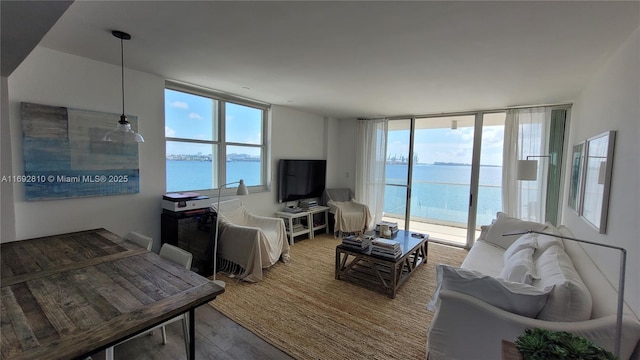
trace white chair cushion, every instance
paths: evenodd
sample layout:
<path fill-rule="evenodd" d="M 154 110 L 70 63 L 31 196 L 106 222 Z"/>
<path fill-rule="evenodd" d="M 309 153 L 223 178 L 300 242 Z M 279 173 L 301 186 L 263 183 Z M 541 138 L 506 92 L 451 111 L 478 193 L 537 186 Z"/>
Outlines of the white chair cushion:
<path fill-rule="evenodd" d="M 553 290 L 549 296 L 547 303 L 538 316 L 539 319 L 551 321 L 579 321 L 591 319 L 592 302 L 592 298 L 589 291 L 582 281 L 579 275 L 575 269 L 571 260 L 564 250 L 555 244 L 543 252 L 535 262 L 535 269 L 540 279 L 534 281 L 533 285 L 541 289 L 554 286 Z"/>
<path fill-rule="evenodd" d="M 438 264 L 436 268 L 437 287 L 431 301 L 426 307 L 431 311 L 435 311 L 440 291 L 444 289 L 460 292 L 477 298 L 506 311 L 529 317 L 535 317 L 544 306 L 553 287 L 542 289 L 529 285 L 496 278 L 471 270 Z"/>
<path fill-rule="evenodd" d="M 528 284 L 531 285 L 538 277 L 535 271 L 533 260 L 534 247 L 528 247 L 522 249 L 511 256 L 505 261 L 505 265 L 499 277 L 503 279 L 515 282 Z"/>
<path fill-rule="evenodd" d="M 511 217 L 503 213 L 499 212 L 496 221 L 491 226 L 487 233 L 485 241 L 490 242 L 504 249 L 509 248 L 521 235 L 502 236 L 506 234 L 519 233 L 525 232 L 529 230 L 542 231 L 546 228 L 545 224 L 527 221 Z"/>

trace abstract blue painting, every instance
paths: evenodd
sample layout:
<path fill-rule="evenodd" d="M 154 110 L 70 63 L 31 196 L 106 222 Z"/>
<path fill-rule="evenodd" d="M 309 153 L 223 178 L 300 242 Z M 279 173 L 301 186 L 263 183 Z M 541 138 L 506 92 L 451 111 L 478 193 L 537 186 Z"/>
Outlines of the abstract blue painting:
<path fill-rule="evenodd" d="M 30 201 L 116 195 L 139 193 L 139 160 L 137 143 L 115 143 L 102 141 L 102 137 L 116 126 L 119 116 L 115 114 L 22 102 L 21 107 L 23 138 L 24 175 L 21 179 L 25 186 L 25 200 Z M 127 116 L 133 129 L 137 131 L 137 116 Z"/>

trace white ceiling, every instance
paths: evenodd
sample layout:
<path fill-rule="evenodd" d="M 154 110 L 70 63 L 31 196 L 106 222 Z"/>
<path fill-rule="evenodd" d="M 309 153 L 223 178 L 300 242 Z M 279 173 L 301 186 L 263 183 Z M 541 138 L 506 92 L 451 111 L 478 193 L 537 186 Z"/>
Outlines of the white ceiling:
<path fill-rule="evenodd" d="M 387 2 L 309 1 L 287 2 L 142 1 L 126 2 L 76 0 L 40 43 L 46 47 L 118 65 L 120 61 L 120 43 L 109 32 L 114 29 L 130 32 L 132 40 L 125 43 L 125 67 L 254 99 L 297 108 L 312 113 L 340 118 L 423 114 L 572 101 L 593 74 L 639 25 L 640 2 L 581 2 L 482 2 Z"/>

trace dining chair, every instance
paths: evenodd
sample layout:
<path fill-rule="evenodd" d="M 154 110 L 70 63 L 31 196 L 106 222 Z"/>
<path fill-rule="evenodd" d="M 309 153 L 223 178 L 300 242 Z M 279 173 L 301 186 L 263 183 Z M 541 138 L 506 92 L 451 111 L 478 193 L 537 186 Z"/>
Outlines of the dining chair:
<path fill-rule="evenodd" d="M 150 251 L 152 247 L 153 243 L 153 239 L 150 237 L 141 234 L 136 232 L 129 232 L 124 238 L 129 241 L 133 242 L 142 247 L 145 248 Z"/>
<path fill-rule="evenodd" d="M 192 263 L 193 255 L 189 252 L 173 245 L 164 243 L 162 246 L 159 255 L 160 257 L 185 267 L 186 269 L 190 269 Z M 161 327 L 163 344 L 166 344 L 166 332 L 165 325 L 169 324 L 176 321 L 182 320 L 182 324 L 184 337 L 185 347 L 187 354 L 187 359 L 189 354 L 189 343 L 188 320 L 188 315 L 185 313 L 173 318 L 158 326 Z"/>
<path fill-rule="evenodd" d="M 176 246 L 164 243 L 162 246 L 159 255 L 162 258 L 189 269 L 191 268 L 193 257 L 191 253 Z M 182 320 L 185 348 L 187 354 L 187 358 L 189 358 L 189 339 L 188 316 L 186 313 L 175 317 L 163 323 L 156 326 L 148 331 L 133 337 L 133 338 L 146 333 L 149 333 L 158 328 L 161 328 L 163 345 L 167 343 L 165 326 L 171 323 Z M 110 347 L 105 350 L 105 354 L 106 360 L 114 360 L 114 347 Z M 120 343 L 120 344 L 131 339 L 131 338 Z M 151 245 L 147 245 L 149 249 Z"/>

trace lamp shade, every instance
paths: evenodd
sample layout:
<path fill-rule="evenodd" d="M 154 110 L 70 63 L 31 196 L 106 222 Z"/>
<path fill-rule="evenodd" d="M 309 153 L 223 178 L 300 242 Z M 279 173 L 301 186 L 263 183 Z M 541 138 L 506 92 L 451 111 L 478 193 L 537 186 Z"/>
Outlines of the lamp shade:
<path fill-rule="evenodd" d="M 247 195 L 249 194 L 248 189 L 245 184 L 244 182 L 245 181 L 241 179 L 239 182 L 239 185 L 237 189 L 236 195 Z"/>
<path fill-rule="evenodd" d="M 533 181 L 537 180 L 537 176 L 538 160 L 518 160 L 517 171 L 517 180 Z"/>
<path fill-rule="evenodd" d="M 143 138 L 140 134 L 133 131 L 129 122 L 119 122 L 115 130 L 110 131 L 103 136 L 103 141 L 108 141 L 124 143 L 129 143 L 144 142 Z"/>

